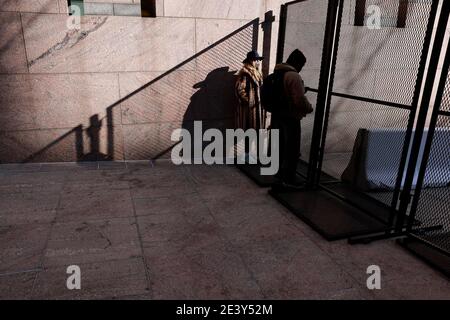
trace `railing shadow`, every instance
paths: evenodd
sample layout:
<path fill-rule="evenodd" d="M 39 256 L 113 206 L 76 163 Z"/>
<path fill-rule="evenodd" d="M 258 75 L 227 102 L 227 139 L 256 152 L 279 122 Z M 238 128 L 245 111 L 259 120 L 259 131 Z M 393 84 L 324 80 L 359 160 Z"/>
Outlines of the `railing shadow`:
<path fill-rule="evenodd" d="M 62 143 L 75 143 L 76 161 L 86 161 L 121 160 L 127 159 L 142 160 L 153 159 L 166 156 L 175 143 L 169 139 L 173 130 L 179 128 L 192 130 L 194 121 L 202 120 L 205 129 L 212 127 L 222 130 L 234 127 L 234 116 L 237 103 L 234 93 L 235 72 L 242 66 L 242 61 L 248 51 L 258 48 L 259 19 L 255 19 L 246 24 L 164 73 L 133 91 L 106 108 L 106 117 L 100 118 L 97 113 L 91 116 L 89 128 L 78 125 L 40 150 L 25 158 L 22 162 L 33 162 L 46 161 L 46 154 L 54 147 Z"/>

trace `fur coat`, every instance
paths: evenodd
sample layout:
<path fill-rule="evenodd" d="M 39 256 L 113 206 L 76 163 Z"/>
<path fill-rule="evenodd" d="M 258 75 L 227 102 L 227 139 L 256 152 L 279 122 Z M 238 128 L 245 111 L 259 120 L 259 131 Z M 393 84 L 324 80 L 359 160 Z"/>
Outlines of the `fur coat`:
<path fill-rule="evenodd" d="M 265 112 L 261 109 L 260 89 L 262 85 L 262 75 L 252 64 L 244 64 L 243 68 L 239 71 L 235 87 L 236 94 L 239 101 L 239 105 L 236 114 L 236 128 L 240 128 L 244 130 L 251 128 L 258 130 L 258 129 L 265 128 Z"/>

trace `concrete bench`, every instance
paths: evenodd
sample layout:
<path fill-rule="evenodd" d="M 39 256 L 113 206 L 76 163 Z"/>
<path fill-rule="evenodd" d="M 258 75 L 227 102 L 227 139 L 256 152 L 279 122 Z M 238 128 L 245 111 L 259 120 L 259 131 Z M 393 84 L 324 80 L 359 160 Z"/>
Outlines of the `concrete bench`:
<path fill-rule="evenodd" d="M 396 183 L 406 131 L 401 129 L 385 128 L 378 129 L 359 129 L 355 142 L 351 159 L 341 178 L 343 181 L 348 183 L 363 191 L 378 190 L 393 190 Z M 450 185 L 450 130 L 439 128 L 435 130 L 434 142 L 431 151 L 423 187 L 445 187 Z M 429 130 L 425 130 L 420 151 L 419 159 L 422 159 L 426 140 Z M 419 173 L 419 166 L 416 170 L 413 183 L 413 189 L 416 186 Z"/>

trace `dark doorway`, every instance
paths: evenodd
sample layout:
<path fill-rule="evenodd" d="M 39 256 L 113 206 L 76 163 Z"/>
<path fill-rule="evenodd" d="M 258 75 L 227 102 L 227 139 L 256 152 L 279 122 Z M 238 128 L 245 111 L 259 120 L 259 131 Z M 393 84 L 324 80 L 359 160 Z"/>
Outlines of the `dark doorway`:
<path fill-rule="evenodd" d="M 141 16 L 144 17 L 156 17 L 156 0 L 141 0 Z"/>

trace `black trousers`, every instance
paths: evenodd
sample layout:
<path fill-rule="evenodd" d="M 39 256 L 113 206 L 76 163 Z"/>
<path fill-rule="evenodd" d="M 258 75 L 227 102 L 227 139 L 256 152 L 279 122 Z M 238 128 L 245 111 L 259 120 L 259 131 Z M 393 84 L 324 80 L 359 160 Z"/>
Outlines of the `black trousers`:
<path fill-rule="evenodd" d="M 275 115 L 272 115 L 271 124 L 271 129 L 278 129 L 279 131 L 280 169 L 277 175 L 278 178 L 286 182 L 294 182 L 296 177 L 297 166 L 300 155 L 301 131 L 301 125 L 300 120 L 284 117 L 279 117 Z M 271 143 L 276 143 L 272 138 Z"/>

